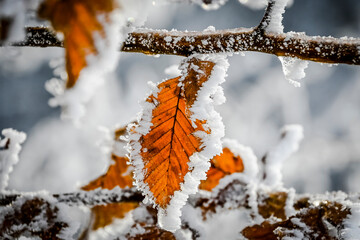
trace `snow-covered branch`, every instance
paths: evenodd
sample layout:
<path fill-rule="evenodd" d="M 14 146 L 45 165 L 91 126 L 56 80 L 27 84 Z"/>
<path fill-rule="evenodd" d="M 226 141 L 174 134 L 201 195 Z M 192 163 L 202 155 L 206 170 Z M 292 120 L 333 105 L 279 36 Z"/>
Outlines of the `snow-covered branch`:
<path fill-rule="evenodd" d="M 323 195 L 317 194 L 295 194 L 293 190 L 285 189 L 278 191 L 269 191 L 261 188 L 253 188 L 235 175 L 227 177 L 227 183 L 211 193 L 207 192 L 201 192 L 191 197 L 182 214 L 182 230 L 191 232 L 192 239 L 202 238 L 207 239 L 208 234 L 211 234 L 212 219 L 220 218 L 226 221 L 235 221 L 226 223 L 233 227 L 232 231 L 249 239 L 276 239 L 284 237 L 302 239 L 318 236 L 322 239 L 352 239 L 360 232 L 360 228 L 358 220 L 360 216 L 359 199 L 359 194 L 348 195 L 341 192 L 327 193 Z M 143 196 L 134 188 L 129 189 L 97 190 L 87 192 L 79 192 L 50 195 L 44 192 L 7 195 L 0 195 L 0 204 L 2 211 L 12 215 L 7 209 L 12 209 L 10 203 L 26 204 L 29 209 L 39 208 L 39 199 L 48 199 L 54 207 L 54 219 L 58 216 L 66 215 L 66 212 L 59 214 L 55 211 L 65 211 L 59 203 L 64 203 L 70 206 L 86 206 L 90 207 L 112 203 L 125 202 L 142 202 Z M 145 229 L 153 229 L 162 232 L 157 225 L 156 211 L 152 210 L 144 205 L 140 205 L 138 212 L 150 211 L 151 218 L 148 222 L 142 218 L 136 219 L 137 214 L 133 214 L 135 225 L 140 224 Z M 228 220 L 220 217 L 229 215 L 235 217 Z M 0 225 L 2 220 L 0 215 Z M 172 236 L 171 232 L 166 232 Z M 143 239 L 139 237 L 133 239 Z"/>
<path fill-rule="evenodd" d="M 229 53 L 236 53 L 244 51 L 252 51 L 272 54 L 278 56 L 283 56 L 296 57 L 300 59 L 326 63 L 343 63 L 347 64 L 360 65 L 360 54 L 359 50 L 360 44 L 360 39 L 351 38 L 313 37 L 307 36 L 301 33 L 292 32 L 285 34 L 277 34 L 258 31 L 255 29 L 246 29 L 240 28 L 238 29 L 199 32 L 159 31 L 155 31 L 147 30 L 130 33 L 122 48 L 122 51 L 131 52 L 139 52 L 147 54 L 165 54 L 187 56 L 194 54 Z"/>
<path fill-rule="evenodd" d="M 360 65 L 360 38 L 349 38 L 345 37 L 341 38 L 314 36 L 308 36 L 303 33 L 291 32 L 283 33 L 282 17 L 288 0 L 270 0 L 262 20 L 257 27 L 248 29 L 242 28 L 222 30 L 216 30 L 212 28 L 197 32 L 156 30 L 139 30 L 129 33 L 121 48 L 121 51 L 128 52 L 135 52 L 153 55 L 162 54 L 185 56 L 189 56 L 193 54 L 230 53 L 237 53 L 245 51 L 252 51 L 288 57 L 294 57 L 299 59 L 332 64 L 341 63 L 345 64 Z M 21 42 L 10 43 L 10 45 L 17 46 L 44 47 L 63 47 L 63 43 L 57 38 L 55 33 L 48 28 L 40 27 L 28 27 L 26 30 L 26 39 Z M 210 6 L 223 3 L 223 0 L 209 1 L 194 0 L 197 2 Z"/>
<path fill-rule="evenodd" d="M 280 56 L 295 57 L 304 60 L 333 64 L 340 63 L 345 64 L 360 65 L 360 39 L 356 38 L 333 38 L 335 37 L 308 36 L 302 33 L 291 32 L 285 33 L 280 33 L 268 32 L 259 27 L 248 29 L 243 28 L 223 30 L 207 30 L 199 32 L 165 31 L 167 30 L 138 30 L 129 34 L 122 46 L 120 51 L 129 52 L 135 52 L 154 55 L 159 54 L 186 56 L 194 54 L 227 53 L 237 53 L 245 51 L 252 51 L 265 53 Z M 27 30 L 27 38 L 22 42 L 13 43 L 14 46 L 47 47 L 63 47 L 63 43 L 57 39 L 54 33 L 47 28 L 29 27 Z"/>

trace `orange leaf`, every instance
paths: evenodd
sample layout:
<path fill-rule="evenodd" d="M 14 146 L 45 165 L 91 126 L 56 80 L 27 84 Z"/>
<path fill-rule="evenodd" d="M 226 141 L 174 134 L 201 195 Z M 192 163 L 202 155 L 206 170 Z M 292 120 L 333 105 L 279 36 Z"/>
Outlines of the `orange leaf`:
<path fill-rule="evenodd" d="M 94 230 L 105 227 L 113 222 L 113 220 L 117 218 L 120 219 L 125 217 L 126 213 L 138 207 L 139 203 L 135 202 L 125 202 L 123 203 L 115 203 L 104 205 L 102 205 L 96 206 L 92 208 L 92 212 L 94 217 L 92 225 L 92 229 Z"/>
<path fill-rule="evenodd" d="M 129 167 L 126 163 L 128 159 L 127 157 L 120 157 L 113 154 L 112 159 L 116 162 L 108 168 L 107 173 L 92 181 L 87 185 L 82 187 L 82 189 L 88 191 L 93 190 L 97 188 L 112 189 L 117 186 L 121 188 L 132 187 L 132 183 L 133 181 L 132 177 L 131 172 L 129 174 Z M 118 203 L 110 204 L 103 206 L 96 206 L 92 208 L 92 212 L 94 215 L 94 222 L 92 226 L 94 230 L 105 226 L 112 223 L 114 218 L 123 218 L 126 213 L 134 209 L 138 206 L 138 202 L 130 202 L 128 203 Z"/>
<path fill-rule="evenodd" d="M 50 21 L 55 30 L 64 34 L 64 43 L 66 54 L 66 68 L 68 75 L 68 80 L 66 84 L 66 88 L 70 88 L 75 85 L 82 69 L 87 66 L 87 57 L 98 53 L 95 44 L 94 34 L 97 33 L 98 36 L 105 38 L 105 32 L 102 25 L 98 19 L 99 15 L 104 15 L 106 21 L 109 21 L 109 15 L 117 6 L 114 0 L 45 0 L 40 7 L 38 13 L 40 17 Z"/>
<path fill-rule="evenodd" d="M 113 154 L 112 159 L 116 162 L 112 165 L 111 165 L 106 173 L 98 178 L 92 181 L 87 185 L 82 187 L 82 189 L 88 191 L 93 190 L 97 188 L 110 189 L 110 190 L 117 186 L 121 188 L 130 187 L 132 187 L 132 176 L 127 171 L 129 166 L 126 163 L 128 159 L 127 157 L 120 157 Z"/>
<path fill-rule="evenodd" d="M 225 147 L 220 155 L 215 156 L 211 161 L 211 167 L 207 173 L 207 179 L 202 181 L 199 187 L 201 189 L 210 191 L 219 184 L 220 179 L 227 175 L 237 172 L 244 172 L 244 166 L 242 158 L 238 155 L 234 155 L 234 154 L 229 148 Z"/>
<path fill-rule="evenodd" d="M 209 61 L 201 61 L 195 57 L 187 61 L 187 72 L 185 76 L 171 79 L 159 84 L 157 95 L 151 95 L 146 101 L 153 105 L 151 120 L 152 125 L 148 133 L 141 136 L 139 140 L 141 145 L 140 153 L 144 168 L 143 170 L 144 176 L 139 176 L 152 194 L 153 199 L 155 203 L 164 208 L 168 205 L 175 191 L 179 191 L 184 180 L 184 176 L 191 170 L 188 165 L 190 158 L 193 154 L 202 150 L 202 140 L 193 134 L 197 131 L 202 131 L 209 134 L 210 130 L 205 131 L 203 124 L 207 121 L 191 120 L 192 113 L 190 109 L 195 101 L 199 90 L 202 86 L 204 82 L 208 80 L 215 64 Z M 131 133 L 136 134 L 137 129 L 133 129 Z"/>

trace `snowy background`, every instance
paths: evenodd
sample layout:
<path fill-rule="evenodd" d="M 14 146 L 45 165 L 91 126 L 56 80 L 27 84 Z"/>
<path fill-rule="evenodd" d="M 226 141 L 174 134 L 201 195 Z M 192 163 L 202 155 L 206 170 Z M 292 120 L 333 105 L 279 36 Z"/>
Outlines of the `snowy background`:
<path fill-rule="evenodd" d="M 259 159 L 278 142 L 280 129 L 287 124 L 301 124 L 304 128 L 304 139 L 298 152 L 285 163 L 283 170 L 285 187 L 293 187 L 299 192 L 323 192 L 333 190 L 360 191 L 360 81 L 360 67 L 342 65 L 334 66 L 310 63 L 305 78 L 301 80 L 302 88 L 296 88 L 285 80 L 279 60 L 274 56 L 257 53 L 245 53 L 245 56 L 235 55 L 229 58 L 230 65 L 227 80 L 223 85 L 227 102 L 216 109 L 221 113 L 226 129 L 226 137 L 236 139 L 242 144 L 252 147 Z M 51 96 L 44 89 L 45 82 L 53 77 L 54 67 L 63 56 L 63 50 L 58 48 L 35 48 L 7 49 L 1 48 L 0 56 L 0 129 L 11 127 L 26 132 L 28 136 L 21 154 L 19 163 L 15 168 L 10 180 L 10 188 L 20 190 L 38 190 L 45 189 L 55 192 L 73 191 L 105 171 L 108 161 L 101 150 L 102 140 L 106 138 L 106 132 L 102 126 L 113 130 L 115 126 L 125 124 L 133 120 L 141 109 L 138 103 L 149 91 L 147 81 L 157 82 L 172 76 L 165 74 L 164 69 L 180 62 L 182 58 L 171 56 L 152 57 L 140 54 L 121 53 L 121 59 L 114 74 L 109 75 L 105 85 L 99 89 L 95 97 L 87 106 L 87 114 L 80 127 L 60 120 L 60 110 L 48 107 L 47 101 Z M 293 5 L 286 11 L 284 19 L 285 32 L 294 31 L 305 32 L 309 35 L 319 35 L 340 37 L 345 36 L 360 37 L 360 0 L 295 0 Z M 187 4 L 177 4 L 148 6 L 149 14 L 145 27 L 160 29 L 196 30 L 200 31 L 211 25 L 218 29 L 256 26 L 262 18 L 263 10 L 253 10 L 233 0 L 229 1 L 217 11 L 205 11 L 199 6 Z"/>

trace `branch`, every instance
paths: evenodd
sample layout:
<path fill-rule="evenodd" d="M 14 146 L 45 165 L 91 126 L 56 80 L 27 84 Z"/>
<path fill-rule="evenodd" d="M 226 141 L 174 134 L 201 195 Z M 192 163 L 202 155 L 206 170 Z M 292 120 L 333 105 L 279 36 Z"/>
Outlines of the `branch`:
<path fill-rule="evenodd" d="M 98 189 L 91 191 L 81 191 L 69 193 L 53 194 L 52 196 L 60 202 L 65 203 L 71 206 L 79 206 L 84 205 L 90 207 L 100 205 L 105 205 L 110 203 L 131 202 L 142 202 L 143 198 L 142 194 L 134 188 L 124 189 L 115 188 L 112 190 L 102 189 Z M 23 193 L 19 194 L 0 194 L 0 206 L 5 206 L 14 202 L 18 198 L 23 196 L 32 195 L 36 195 L 36 193 Z"/>
<path fill-rule="evenodd" d="M 246 51 L 252 51 L 265 53 L 280 56 L 295 57 L 304 60 L 326 63 L 360 65 L 360 38 L 341 38 L 325 37 L 315 36 L 317 37 L 308 36 L 303 33 L 290 32 L 288 33 L 277 33 L 271 32 L 274 26 L 282 31 L 282 14 L 285 10 L 284 2 L 278 2 L 275 0 L 270 0 L 263 18 L 258 26 L 254 28 L 248 29 L 243 28 L 224 30 L 195 32 L 141 30 L 129 33 L 127 38 L 122 45 L 120 50 L 124 52 L 137 52 L 151 55 L 162 54 L 185 56 L 189 56 L 193 54 L 232 53 L 236 53 Z M 23 42 L 10 43 L 11 46 L 44 47 L 64 47 L 63 42 L 57 38 L 55 33 L 50 29 L 42 27 L 26 27 L 26 38 Z M 202 0 L 206 3 L 213 2 Z"/>
<path fill-rule="evenodd" d="M 165 31 L 160 31 L 144 30 L 130 33 L 120 49 L 124 52 L 135 52 L 147 54 L 163 54 L 183 56 L 189 56 L 193 54 L 232 53 L 236 53 L 246 51 L 253 51 L 282 56 L 296 57 L 303 60 L 308 60 L 317 62 L 337 64 L 339 63 L 355 65 L 360 65 L 360 38 L 354 38 L 313 37 L 300 33 L 296 33 L 292 32 L 284 34 L 269 33 L 260 28 L 250 29 L 239 28 L 239 29 L 197 32 Z M 47 28 L 31 27 L 27 27 L 27 39 L 22 42 L 13 43 L 12 46 L 45 47 L 63 47 L 63 43 L 58 39 L 52 31 Z"/>
<path fill-rule="evenodd" d="M 341 192 L 328 193 L 323 195 L 318 194 L 310 195 L 296 195 L 294 190 L 272 191 L 259 188 L 253 189 L 239 178 L 230 175 L 226 184 L 211 193 L 204 194 L 200 192 L 190 199 L 188 209 L 202 214 L 183 214 L 183 228 L 191 231 L 193 239 L 197 239 L 201 234 L 206 223 L 205 218 L 211 223 L 219 214 L 223 215 L 230 211 L 238 217 L 237 222 L 246 221 L 247 225 L 239 225 L 238 230 L 246 239 L 270 239 L 295 238 L 297 232 L 303 233 L 303 238 L 313 239 L 312 236 L 319 236 L 319 239 L 341 239 L 345 236 L 350 236 L 354 231 L 358 232 L 359 194 L 348 195 Z M 2 221 L 16 219 L 16 222 L 12 221 L 6 225 L 16 230 L 15 225 L 19 225 L 21 232 L 34 231 L 29 224 L 25 224 L 23 219 L 28 219 L 37 224 L 41 218 L 37 217 L 39 213 L 38 209 L 44 209 L 47 205 L 48 212 L 53 213 L 46 221 L 59 222 L 60 220 L 55 218 L 59 209 L 54 202 L 46 200 L 43 193 L 36 194 L 32 193 L 22 193 L 24 194 L 0 195 L 0 206 L 8 205 L 19 197 L 24 197 L 26 201 L 20 205 L 16 204 L 7 207 L 14 208 L 17 212 L 8 211 L 2 212 L 7 214 Z M 103 190 L 99 189 L 88 192 L 81 191 L 73 193 L 57 194 L 51 195 L 59 201 L 74 206 L 84 205 L 90 207 L 109 203 L 126 202 L 140 202 L 144 198 L 135 188 L 127 189 L 116 189 L 110 190 Z M 159 229 L 157 223 L 156 210 L 145 206 L 142 211 L 147 211 L 151 217 L 146 219 L 134 217 L 134 224 L 130 229 L 134 229 L 138 225 L 147 231 L 136 234 L 155 234 L 160 235 L 167 231 Z M 123 230 L 118 234 L 127 235 L 127 229 Z M 9 236 L 14 237 L 16 233 L 13 229 Z M 237 215 L 235 209 L 241 210 L 241 215 Z M 41 230 L 35 233 L 42 234 Z M 156 236 L 150 239 L 157 239 Z"/>

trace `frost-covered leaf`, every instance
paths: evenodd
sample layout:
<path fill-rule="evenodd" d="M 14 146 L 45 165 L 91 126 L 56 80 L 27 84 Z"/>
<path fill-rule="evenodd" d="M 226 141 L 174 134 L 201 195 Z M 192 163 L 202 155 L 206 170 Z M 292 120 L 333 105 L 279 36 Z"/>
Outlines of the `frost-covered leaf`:
<path fill-rule="evenodd" d="M 103 83 L 106 76 L 115 68 L 119 56 L 118 52 L 119 44 L 124 36 L 123 32 L 126 21 L 123 10 L 117 0 L 106 0 L 102 1 L 92 0 L 46 0 L 40 6 L 38 12 L 40 17 L 49 20 L 55 30 L 63 35 L 65 51 L 65 62 L 66 74 L 62 64 L 55 69 L 54 73 L 60 77 L 60 79 L 54 78 L 45 83 L 45 87 L 54 97 L 48 102 L 52 107 L 61 106 L 63 111 L 61 116 L 78 122 L 85 114 L 85 106 Z"/>
<path fill-rule="evenodd" d="M 223 149 L 223 153 L 214 157 L 211 161 L 211 166 L 207 174 L 207 179 L 201 182 L 200 189 L 211 191 L 221 182 L 221 183 L 217 190 L 213 193 L 215 194 L 223 189 L 231 182 L 239 179 L 242 182 L 247 183 L 256 181 L 256 177 L 258 173 L 257 159 L 253 152 L 251 148 L 244 146 L 240 144 L 235 140 L 229 139 L 224 139 L 222 143 Z M 235 173 L 242 173 L 240 174 L 233 174 Z"/>
<path fill-rule="evenodd" d="M 208 172 L 207 173 L 207 179 L 202 181 L 199 187 L 201 189 L 207 190 L 210 191 L 219 184 L 220 178 L 221 180 L 224 176 L 229 175 L 235 172 L 241 172 L 245 169 L 244 168 L 243 162 L 240 155 L 236 155 L 228 148 L 223 148 L 223 152 L 219 155 L 215 156 L 211 161 L 211 166 Z"/>
<path fill-rule="evenodd" d="M 151 121 L 152 125 L 150 132 L 142 136 L 140 140 L 142 148 L 140 154 L 144 163 L 144 169 L 145 175 L 142 180 L 147 184 L 153 196 L 156 204 L 163 208 L 167 206 L 175 191 L 179 191 L 185 176 L 189 171 L 190 156 L 202 150 L 201 146 L 202 142 L 200 138 L 194 134 L 197 131 L 205 132 L 203 125 L 205 121 L 199 121 L 192 122 L 191 117 L 192 113 L 190 109 L 195 101 L 197 93 L 203 83 L 208 80 L 214 65 L 214 63 L 207 61 L 200 61 L 196 59 L 191 59 L 189 66 L 189 71 L 183 80 L 179 77 L 165 81 L 158 85 L 159 91 L 156 96 L 152 94 L 146 101 L 156 106 L 152 111 L 152 117 Z M 200 71 L 195 71 L 190 65 L 196 66 Z M 207 130 L 208 135 L 211 130 Z M 201 70 L 202 74 L 198 74 Z M 139 131 L 135 129 L 134 132 Z"/>
<path fill-rule="evenodd" d="M 96 45 L 96 38 L 106 38 L 105 32 L 103 24 L 110 21 L 109 14 L 117 7 L 116 0 L 105 0 L 101 1 L 93 0 L 79 0 L 75 1 L 71 0 L 47 0 L 39 7 L 39 16 L 50 21 L 55 30 L 64 34 L 64 44 L 66 51 L 66 68 L 68 75 L 68 79 L 66 85 L 67 89 L 73 87 L 78 79 L 81 71 L 87 64 L 87 60 L 88 56 L 98 54 L 99 50 Z M 100 16 L 104 18 L 104 22 L 99 21 Z"/>
<path fill-rule="evenodd" d="M 219 98 L 214 95 L 222 93 L 218 85 L 223 81 L 227 64 L 222 58 L 216 59 L 201 59 L 193 57 L 185 60 L 181 67 L 182 76 L 165 81 L 154 87 L 154 92 L 146 99 L 142 117 L 138 125 L 132 127 L 130 133 L 131 162 L 135 169 L 135 175 L 136 184 L 144 193 L 147 199 L 159 207 L 159 224 L 166 229 L 173 231 L 180 227 L 179 217 L 181 214 L 180 209 L 185 203 L 189 194 L 196 192 L 200 181 L 205 178 L 205 173 L 209 166 L 209 160 L 221 151 L 220 139 L 223 135 L 223 126 L 219 115 L 213 110 L 214 101 Z"/>
<path fill-rule="evenodd" d="M 92 181 L 87 185 L 81 188 L 87 191 L 93 190 L 99 188 L 112 190 L 115 187 L 125 188 L 128 187 L 132 187 L 133 178 L 131 170 L 127 164 L 128 158 L 126 157 L 120 157 L 113 154 L 112 159 L 115 163 L 109 167 L 106 173 L 98 178 Z M 113 219 L 118 218 L 123 218 L 127 212 L 131 211 L 138 206 L 138 202 L 128 202 L 126 203 L 117 203 L 109 204 L 104 206 L 100 205 L 92 208 L 92 212 L 94 217 L 94 221 L 92 227 L 94 230 L 99 228 L 104 227 L 112 223 Z"/>

